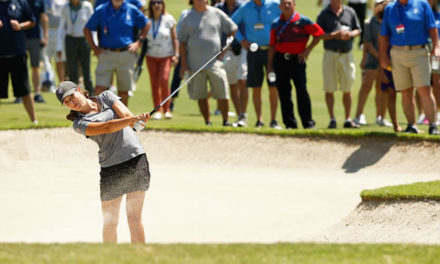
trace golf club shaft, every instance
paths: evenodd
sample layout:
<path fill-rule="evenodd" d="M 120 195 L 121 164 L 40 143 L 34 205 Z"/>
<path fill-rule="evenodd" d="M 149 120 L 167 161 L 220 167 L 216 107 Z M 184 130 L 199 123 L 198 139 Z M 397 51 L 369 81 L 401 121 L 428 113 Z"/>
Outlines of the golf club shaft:
<path fill-rule="evenodd" d="M 195 72 L 188 78 L 173 92 L 166 98 L 157 106 L 148 114 L 151 116 L 156 112 L 175 94 L 183 87 L 197 74 L 202 70 L 215 59 L 230 46 L 234 38 L 235 37 L 231 36 L 227 38 L 226 45 L 217 53 L 207 62 L 199 69 Z M 141 125 L 137 125 L 143 123 L 143 121 L 138 121 L 134 126 L 135 131 L 140 131 L 136 128 L 140 126 Z"/>

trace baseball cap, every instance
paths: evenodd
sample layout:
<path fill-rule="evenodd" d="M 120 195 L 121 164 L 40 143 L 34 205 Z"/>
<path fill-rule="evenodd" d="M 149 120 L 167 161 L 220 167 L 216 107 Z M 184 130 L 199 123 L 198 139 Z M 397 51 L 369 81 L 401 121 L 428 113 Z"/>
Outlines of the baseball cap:
<path fill-rule="evenodd" d="M 375 4 L 378 4 L 386 1 L 387 0 L 375 0 Z"/>
<path fill-rule="evenodd" d="M 63 100 L 68 96 L 74 93 L 78 85 L 70 81 L 64 81 L 60 83 L 56 91 L 56 95 L 58 100 L 62 103 L 60 104 L 63 105 Z"/>

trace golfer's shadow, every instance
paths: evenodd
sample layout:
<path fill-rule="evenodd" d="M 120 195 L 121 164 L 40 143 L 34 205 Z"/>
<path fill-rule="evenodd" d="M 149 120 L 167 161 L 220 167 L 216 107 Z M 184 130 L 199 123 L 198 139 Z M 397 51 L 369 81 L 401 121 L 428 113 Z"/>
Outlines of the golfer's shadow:
<path fill-rule="evenodd" d="M 363 142 L 358 149 L 351 154 L 344 163 L 342 167 L 346 173 L 355 173 L 364 168 L 374 165 L 384 157 L 394 143 L 395 142 L 384 141 L 382 142 Z"/>

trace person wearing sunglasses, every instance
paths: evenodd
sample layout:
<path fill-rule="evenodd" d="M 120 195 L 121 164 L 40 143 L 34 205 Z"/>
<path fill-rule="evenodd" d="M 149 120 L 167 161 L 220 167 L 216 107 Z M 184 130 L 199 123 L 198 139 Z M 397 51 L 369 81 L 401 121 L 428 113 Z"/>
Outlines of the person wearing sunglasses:
<path fill-rule="evenodd" d="M 164 99 L 168 97 L 170 93 L 169 78 L 171 66 L 176 66 L 179 57 L 177 36 L 176 31 L 176 21 L 173 16 L 166 12 L 165 2 L 162 0 L 150 0 L 148 7 L 148 15 L 152 25 L 147 35 L 147 40 L 148 46 L 146 56 L 146 61 L 150 77 L 153 101 L 155 107 L 159 105 Z M 170 101 L 167 101 L 162 108 L 163 116 L 167 119 L 173 118 L 170 109 Z M 152 118 L 158 120 L 162 118 L 162 114 L 159 110 Z"/>

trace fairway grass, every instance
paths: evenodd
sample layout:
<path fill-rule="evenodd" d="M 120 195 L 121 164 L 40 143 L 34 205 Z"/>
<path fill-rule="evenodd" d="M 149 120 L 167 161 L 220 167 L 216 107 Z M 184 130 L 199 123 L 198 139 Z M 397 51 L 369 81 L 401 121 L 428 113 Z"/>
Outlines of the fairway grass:
<path fill-rule="evenodd" d="M 173 264 L 228 264 L 243 263 L 256 264 L 262 263 L 269 264 L 299 263 L 304 264 L 342 264 L 359 263 L 366 264 L 395 263 L 402 264 L 437 263 L 440 256 L 440 246 L 400 244 L 298 244 L 279 243 L 279 244 L 157 244 L 146 245 L 108 244 L 0 244 L 0 264 L 83 264 L 87 263 L 100 264 L 139 264 L 150 263 Z"/>
<path fill-rule="evenodd" d="M 403 185 L 389 186 L 376 189 L 362 191 L 361 194 L 362 201 L 376 201 L 380 202 L 387 201 L 399 201 L 403 200 L 420 201 L 427 200 L 440 201 L 440 181 L 434 181 L 430 182 L 420 182 L 411 184 Z"/>

